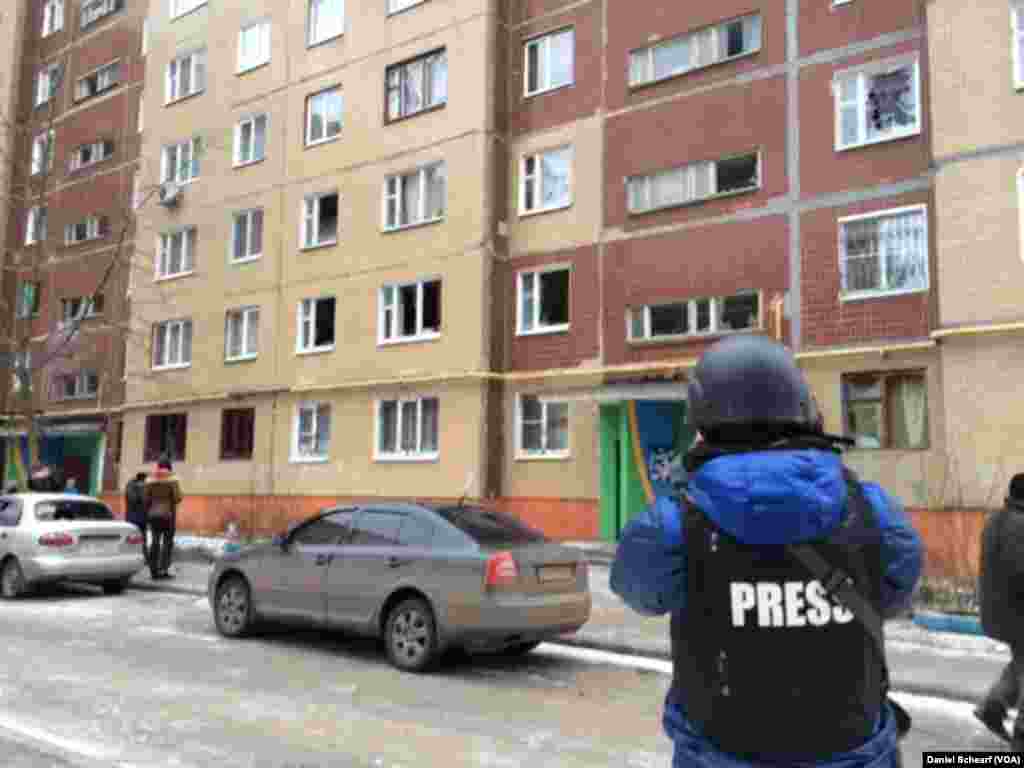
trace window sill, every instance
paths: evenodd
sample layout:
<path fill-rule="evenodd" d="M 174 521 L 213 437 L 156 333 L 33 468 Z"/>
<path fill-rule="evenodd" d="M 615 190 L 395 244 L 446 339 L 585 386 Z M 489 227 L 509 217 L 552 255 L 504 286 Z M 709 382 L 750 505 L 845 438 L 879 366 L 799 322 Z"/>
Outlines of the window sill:
<path fill-rule="evenodd" d="M 101 160 L 94 161 L 74 168 L 70 168 L 67 175 L 71 175 L 92 169 L 101 164 L 108 161 L 113 158 L 108 157 Z"/>
<path fill-rule="evenodd" d="M 157 372 L 190 369 L 192 364 L 190 363 L 185 363 L 157 366 L 153 366 L 151 370 Z"/>
<path fill-rule="evenodd" d="M 161 181 L 161 185 L 166 184 L 173 184 L 178 187 L 185 187 L 190 185 L 197 181 L 201 177 L 195 176 L 184 180 L 168 179 Z"/>
<path fill-rule="evenodd" d="M 676 203 L 672 203 L 644 209 L 640 210 L 628 210 L 629 217 L 639 217 L 675 209 L 691 207 L 718 200 L 731 198 L 749 194 L 759 191 L 762 185 L 758 184 L 757 186 L 723 192 L 693 200 Z"/>
<path fill-rule="evenodd" d="M 154 283 L 161 283 L 178 280 L 194 276 L 198 273 L 193 270 L 190 271 L 161 276 L 154 278 Z"/>
<path fill-rule="evenodd" d="M 258 359 L 258 354 L 253 354 L 249 355 L 244 355 L 236 357 L 225 357 L 225 364 L 232 364 L 250 362 Z"/>
<path fill-rule="evenodd" d="M 207 2 L 205 0 L 198 5 L 188 10 L 182 12 L 175 15 L 171 15 L 169 19 L 170 21 L 174 21 L 178 19 L 183 18 L 194 13 L 199 10 L 207 6 Z"/>
<path fill-rule="evenodd" d="M 379 340 L 378 347 L 389 347 L 418 344 L 426 343 L 440 340 L 441 336 L 440 332 L 437 333 L 425 334 L 409 337 L 403 337 L 395 339 Z"/>
<path fill-rule="evenodd" d="M 862 292 L 840 294 L 839 298 L 842 303 L 868 300 L 875 299 L 881 299 L 918 294 L 929 293 L 929 286 L 921 288 L 899 290 Z"/>
<path fill-rule="evenodd" d="M 529 210 L 524 210 L 520 209 L 519 216 L 521 219 L 566 210 L 571 208 L 574 202 L 570 201 L 568 203 L 550 206 L 548 207 Z"/>
<path fill-rule="evenodd" d="M 570 452 L 549 452 L 539 453 L 517 452 L 515 456 L 515 461 L 520 462 L 562 462 L 571 460 L 572 456 Z"/>
<path fill-rule="evenodd" d="M 116 83 L 87 96 L 73 99 L 73 104 L 76 106 L 82 105 L 99 98 L 117 89 L 121 86 L 121 83 Z"/>
<path fill-rule="evenodd" d="M 394 117 L 387 117 L 383 123 L 387 126 L 398 124 L 423 115 L 439 111 L 443 109 L 448 105 L 446 99 L 444 102 L 426 107 L 411 113 Z M 427 0 L 421 0 L 422 3 Z"/>
<path fill-rule="evenodd" d="M 387 226 L 381 231 L 385 234 L 397 233 L 420 228 L 440 223 L 445 220 L 444 214 L 440 217 L 431 219 L 404 225 L 388 228 Z"/>
<path fill-rule="evenodd" d="M 320 40 L 312 41 L 307 41 L 307 49 L 311 49 L 328 44 L 341 38 L 344 36 L 344 32 L 340 32 L 324 38 Z"/>
<path fill-rule="evenodd" d="M 98 397 L 96 393 L 91 393 L 93 394 L 79 395 L 67 397 L 53 398 L 50 402 L 57 403 L 61 403 L 76 402 L 90 400 L 94 400 Z"/>
<path fill-rule="evenodd" d="M 236 259 L 229 259 L 229 263 L 232 265 L 241 265 L 250 263 L 258 261 L 262 259 L 262 253 L 254 255 Z"/>
<path fill-rule="evenodd" d="M 720 330 L 712 332 L 665 336 L 643 339 L 627 339 L 629 346 L 642 347 L 665 345 L 676 345 L 689 344 L 721 339 L 725 337 L 746 334 L 758 333 L 764 331 L 759 326 L 741 329 L 731 330 Z"/>
<path fill-rule="evenodd" d="M 80 31 L 85 32 L 89 31 L 101 24 L 103 21 L 112 17 L 124 9 L 118 9 L 106 13 L 85 24 L 80 24 Z"/>
<path fill-rule="evenodd" d="M 236 76 L 241 76 L 255 71 L 265 67 L 269 66 L 271 60 L 267 60 L 236 69 Z"/>
<path fill-rule="evenodd" d="M 516 336 L 519 337 L 541 336 L 568 333 L 570 329 L 570 324 L 553 326 L 529 330 L 517 330 Z"/>
<path fill-rule="evenodd" d="M 334 351 L 335 345 L 319 347 L 306 350 L 296 350 L 296 356 L 306 356 L 330 353 Z"/>
<path fill-rule="evenodd" d="M 575 81 L 543 89 L 532 92 L 527 92 L 524 90 L 523 100 L 526 100 L 552 93 L 565 89 L 573 87 L 575 85 Z"/>
<path fill-rule="evenodd" d="M 437 462 L 439 459 L 439 453 L 432 453 L 430 454 L 379 454 L 375 455 L 374 460 L 378 463 L 426 463 Z"/>
<path fill-rule="evenodd" d="M 341 133 L 340 133 L 328 137 L 312 141 L 306 140 L 304 144 L 304 149 L 310 149 L 332 143 L 341 139 Z"/>
<path fill-rule="evenodd" d="M 164 106 L 167 107 L 182 103 L 202 95 L 205 93 L 205 87 L 201 90 L 192 92 L 170 100 L 165 101 Z"/>
<path fill-rule="evenodd" d="M 233 163 L 233 169 L 241 169 L 260 164 L 265 161 L 265 156 L 257 159 L 241 162 L 237 162 Z"/>
<path fill-rule="evenodd" d="M 762 51 L 761 47 L 753 50 L 730 56 L 700 67 L 695 67 L 650 80 L 628 85 L 629 92 L 640 92 L 646 89 L 655 87 L 670 81 L 682 78 L 695 73 L 711 70 L 722 65 L 726 65 L 745 58 L 751 57 Z"/>
<path fill-rule="evenodd" d="M 291 455 L 288 462 L 295 464 L 326 464 L 329 460 L 329 456 L 297 456 Z"/>
<path fill-rule="evenodd" d="M 252 461 L 252 455 L 246 456 L 225 456 L 221 455 L 219 459 L 220 462 L 241 462 Z"/>
<path fill-rule="evenodd" d="M 395 10 L 386 10 L 386 17 L 390 18 L 398 15 L 424 4 L 427 0 L 416 0 L 416 1 Z"/>
<path fill-rule="evenodd" d="M 299 251 L 304 252 L 314 251 L 337 246 L 339 240 L 335 239 L 335 240 L 304 246 L 300 246 Z"/>
<path fill-rule="evenodd" d="M 834 146 L 837 153 L 855 150 L 876 145 L 920 136 L 921 132 L 920 125 L 914 129 L 892 134 L 865 141 L 843 146 L 839 145 Z"/>

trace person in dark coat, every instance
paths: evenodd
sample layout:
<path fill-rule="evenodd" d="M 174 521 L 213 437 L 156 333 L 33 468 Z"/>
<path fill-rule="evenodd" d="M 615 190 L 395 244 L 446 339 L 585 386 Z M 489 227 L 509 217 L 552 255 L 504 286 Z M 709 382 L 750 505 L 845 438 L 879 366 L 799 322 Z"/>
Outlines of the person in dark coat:
<path fill-rule="evenodd" d="M 146 481 L 143 491 L 147 522 L 153 533 L 153 540 L 150 556 L 150 570 L 153 579 L 170 579 L 169 569 L 171 562 L 174 537 L 176 529 L 176 511 L 183 498 L 180 482 L 173 472 L 170 458 L 165 455 L 160 460 L 154 476 Z"/>
<path fill-rule="evenodd" d="M 1011 743 L 1014 751 L 1024 751 L 1024 491 L 1024 474 L 1017 474 L 1011 480 L 1003 509 L 988 517 L 982 533 L 979 591 L 981 622 L 985 635 L 1010 645 L 1012 657 L 975 712 L 975 716 L 997 735 Z M 1011 735 L 1006 732 L 1005 723 L 1009 709 L 1015 707 L 1019 710 Z"/>
<path fill-rule="evenodd" d="M 147 476 L 146 472 L 139 472 L 126 485 L 125 496 L 126 520 L 138 527 L 143 537 L 143 547 L 148 566 L 150 548 L 147 535 L 147 524 L 144 494 L 144 486 Z"/>

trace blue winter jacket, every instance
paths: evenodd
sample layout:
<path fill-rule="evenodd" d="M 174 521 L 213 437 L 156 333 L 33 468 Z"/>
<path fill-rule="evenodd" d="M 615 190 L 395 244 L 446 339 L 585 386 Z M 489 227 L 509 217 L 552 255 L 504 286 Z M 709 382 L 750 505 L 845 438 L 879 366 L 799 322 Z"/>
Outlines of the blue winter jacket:
<path fill-rule="evenodd" d="M 842 521 L 846 509 L 847 491 L 840 455 L 818 449 L 758 452 L 720 456 L 705 463 L 689 478 L 688 491 L 702 511 L 731 536 L 748 544 L 778 545 L 824 537 Z M 644 513 L 630 522 L 623 531 L 611 575 L 611 588 L 634 610 L 648 617 L 686 611 L 686 554 L 680 508 L 674 499 L 660 496 Z M 922 544 L 898 501 L 875 483 L 862 483 L 864 491 L 877 516 L 882 535 L 883 581 L 882 587 L 883 611 L 888 618 L 907 608 L 922 567 Z M 749 768 L 752 764 L 724 754 L 709 743 L 676 703 L 667 698 L 662 724 L 675 745 L 674 768 Z M 887 768 L 897 765 L 897 734 L 893 713 L 885 706 L 873 736 L 860 748 L 813 763 L 798 763 L 780 758 L 779 766 L 827 768 Z"/>

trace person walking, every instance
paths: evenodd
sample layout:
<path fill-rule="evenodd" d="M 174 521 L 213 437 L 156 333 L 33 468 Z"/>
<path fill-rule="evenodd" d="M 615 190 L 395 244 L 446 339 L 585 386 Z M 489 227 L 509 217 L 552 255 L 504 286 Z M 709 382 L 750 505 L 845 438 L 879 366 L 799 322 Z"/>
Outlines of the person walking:
<path fill-rule="evenodd" d="M 700 435 L 685 457 L 688 480 L 679 497 L 661 497 L 623 529 L 611 573 L 611 587 L 634 611 L 649 616 L 669 614 L 674 676 L 664 705 L 663 728 L 674 743 L 674 768 L 732 768 L 788 765 L 853 768 L 901 766 L 899 740 L 909 727 L 909 717 L 889 698 L 882 622 L 907 608 L 922 567 L 922 544 L 898 501 L 875 483 L 862 483 L 842 464 L 841 447 L 853 441 L 825 433 L 820 411 L 791 352 L 763 336 L 745 335 L 722 340 L 704 352 L 688 384 L 689 419 Z"/>
<path fill-rule="evenodd" d="M 150 565 L 150 544 L 147 534 L 148 530 L 146 515 L 144 489 L 147 473 L 140 471 L 126 484 L 125 493 L 125 500 L 126 520 L 140 529 L 143 539 L 143 550 L 148 566 Z"/>
<path fill-rule="evenodd" d="M 983 631 L 988 637 L 1009 644 L 1012 658 L 973 713 L 988 729 L 1011 744 L 1014 751 L 1024 751 L 1024 639 L 1024 605 L 1019 596 L 1024 595 L 1024 474 L 1017 474 L 1012 477 L 1003 509 L 989 516 L 982 531 L 979 588 L 980 617 Z M 1005 723 L 1010 708 L 1017 708 L 1018 712 L 1011 734 L 1007 733 Z"/>
<path fill-rule="evenodd" d="M 173 473 L 170 458 L 165 455 L 160 458 L 155 475 L 145 481 L 144 488 L 144 504 L 147 522 L 153 534 L 149 565 L 153 580 L 170 578 L 169 568 L 171 564 L 174 537 L 176 528 L 176 516 L 177 508 L 183 498 L 179 480 Z"/>

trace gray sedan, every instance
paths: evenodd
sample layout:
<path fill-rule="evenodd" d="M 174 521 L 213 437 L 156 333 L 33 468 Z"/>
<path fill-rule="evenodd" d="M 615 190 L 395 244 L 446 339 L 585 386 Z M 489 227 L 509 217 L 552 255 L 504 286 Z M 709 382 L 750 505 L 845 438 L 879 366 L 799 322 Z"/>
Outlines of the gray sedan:
<path fill-rule="evenodd" d="M 218 631 L 227 636 L 246 635 L 260 618 L 340 629 L 383 638 L 390 661 L 399 669 L 414 671 L 428 670 L 444 650 L 456 648 L 527 653 L 545 639 L 578 630 L 589 618 L 591 609 L 588 568 L 580 552 L 552 542 L 514 518 L 474 506 L 438 506 L 414 504 L 377 504 L 327 509 L 276 537 L 273 542 L 223 556 L 212 570 L 207 591 Z"/>
<path fill-rule="evenodd" d="M 19 597 L 38 585 L 60 581 L 76 581 L 101 585 L 107 594 L 120 593 L 134 574 L 144 568 L 143 537 L 135 526 L 116 519 L 108 506 L 96 498 L 72 494 L 28 493 L 0 496 L 0 594 L 7 599 Z"/>

